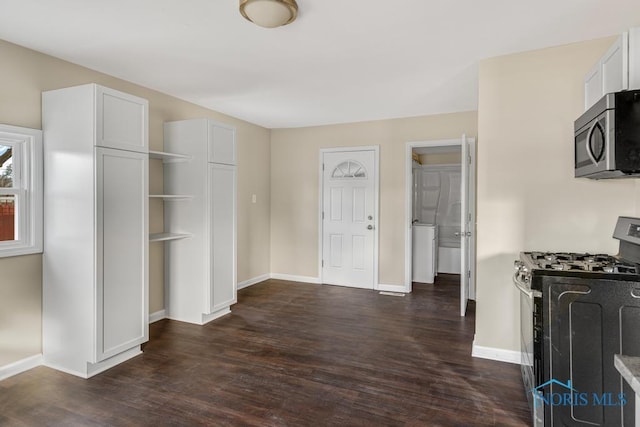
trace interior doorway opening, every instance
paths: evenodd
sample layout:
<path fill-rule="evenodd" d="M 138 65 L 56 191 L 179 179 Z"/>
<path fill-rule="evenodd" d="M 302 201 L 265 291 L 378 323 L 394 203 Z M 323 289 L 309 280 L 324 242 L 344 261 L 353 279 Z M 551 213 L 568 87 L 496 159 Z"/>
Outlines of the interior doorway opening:
<path fill-rule="evenodd" d="M 410 142 L 406 146 L 406 183 L 405 292 L 411 292 L 413 282 L 432 283 L 438 274 L 460 274 L 460 315 L 465 316 L 468 300 L 475 300 L 475 140 L 463 135 L 460 139 Z"/>

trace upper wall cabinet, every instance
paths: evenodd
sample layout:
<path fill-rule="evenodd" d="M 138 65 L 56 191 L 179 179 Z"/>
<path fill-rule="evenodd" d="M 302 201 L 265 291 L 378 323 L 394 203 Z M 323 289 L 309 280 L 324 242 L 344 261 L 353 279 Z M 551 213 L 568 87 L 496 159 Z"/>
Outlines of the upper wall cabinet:
<path fill-rule="evenodd" d="M 584 91 L 585 111 L 594 104 L 606 94 L 623 90 L 640 89 L 640 28 L 634 28 L 620 35 L 607 51 L 586 75 L 584 81 Z"/>
<path fill-rule="evenodd" d="M 209 122 L 209 142 L 208 153 L 210 163 L 214 163 L 232 165 L 236 164 L 235 132 L 235 128 L 219 123 L 213 122 Z"/>
<path fill-rule="evenodd" d="M 96 146 L 148 153 L 148 102 L 144 99 L 105 87 L 94 85 L 95 89 L 96 105 Z"/>

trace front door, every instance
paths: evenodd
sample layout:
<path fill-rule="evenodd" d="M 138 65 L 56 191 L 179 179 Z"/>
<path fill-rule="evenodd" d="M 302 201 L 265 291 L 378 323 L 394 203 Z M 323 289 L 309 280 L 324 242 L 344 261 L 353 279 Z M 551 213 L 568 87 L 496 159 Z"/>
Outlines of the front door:
<path fill-rule="evenodd" d="M 375 241 L 377 221 L 376 202 L 377 178 L 375 149 L 348 151 L 323 151 L 322 156 L 323 163 L 322 242 L 322 283 L 361 288 L 374 289 L 375 267 Z"/>

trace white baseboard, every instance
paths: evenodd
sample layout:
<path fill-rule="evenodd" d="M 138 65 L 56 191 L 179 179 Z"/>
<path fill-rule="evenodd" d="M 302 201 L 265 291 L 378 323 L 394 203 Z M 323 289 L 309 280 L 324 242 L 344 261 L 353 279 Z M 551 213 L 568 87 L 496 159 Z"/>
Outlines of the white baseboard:
<path fill-rule="evenodd" d="M 251 286 L 269 279 L 272 277 L 270 274 L 264 274 L 241 282 L 237 284 L 237 289 L 239 290 Z"/>
<path fill-rule="evenodd" d="M 4 366 L 0 366 L 0 381 L 13 376 L 34 368 L 43 365 L 43 358 L 42 354 L 38 354 L 33 356 L 28 357 Z"/>
<path fill-rule="evenodd" d="M 230 307 L 225 307 L 215 312 L 208 314 L 203 314 L 202 317 L 202 322 L 201 324 L 203 325 L 221 317 L 231 313 Z"/>
<path fill-rule="evenodd" d="M 320 279 L 317 277 L 305 276 L 301 276 L 285 274 L 275 273 L 271 273 L 270 277 L 273 279 L 298 282 L 316 284 L 321 284 Z"/>
<path fill-rule="evenodd" d="M 149 324 L 156 322 L 163 319 L 167 318 L 165 309 L 162 309 L 149 315 Z"/>
<path fill-rule="evenodd" d="M 498 348 L 486 347 L 477 345 L 474 340 L 472 347 L 472 357 L 487 359 L 503 362 L 517 364 L 521 364 L 521 352 L 519 351 L 507 350 Z"/>
<path fill-rule="evenodd" d="M 378 284 L 376 290 L 380 291 L 395 292 L 404 293 L 408 293 L 405 289 L 404 285 L 396 285 L 382 284 Z"/>

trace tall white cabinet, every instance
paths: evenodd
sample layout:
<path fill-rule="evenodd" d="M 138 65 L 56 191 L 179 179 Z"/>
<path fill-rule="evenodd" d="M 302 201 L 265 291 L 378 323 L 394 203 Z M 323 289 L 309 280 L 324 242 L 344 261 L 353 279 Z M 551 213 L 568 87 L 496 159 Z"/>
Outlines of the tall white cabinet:
<path fill-rule="evenodd" d="M 148 340 L 148 101 L 94 84 L 79 86 L 46 92 L 42 95 L 45 175 L 44 202 L 43 306 L 43 357 L 46 365 L 85 378 L 92 376 L 140 353 L 140 344 Z"/>
<path fill-rule="evenodd" d="M 203 324 L 230 312 L 230 306 L 237 301 L 236 264 L 236 159 L 235 128 L 206 119 L 197 119 L 164 123 L 164 151 L 182 153 L 190 157 L 190 161 L 164 162 L 164 189 L 167 194 L 189 194 L 189 199 L 165 204 L 165 232 L 172 234 L 191 234 L 189 238 L 173 241 L 167 244 L 165 251 L 166 308 L 171 319 L 198 324 Z"/>

